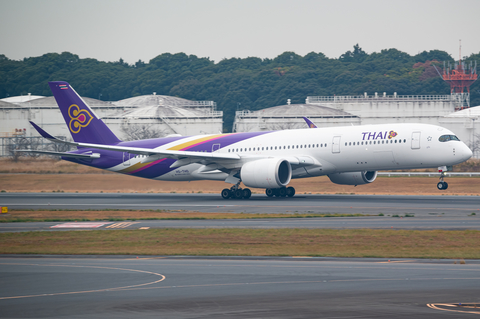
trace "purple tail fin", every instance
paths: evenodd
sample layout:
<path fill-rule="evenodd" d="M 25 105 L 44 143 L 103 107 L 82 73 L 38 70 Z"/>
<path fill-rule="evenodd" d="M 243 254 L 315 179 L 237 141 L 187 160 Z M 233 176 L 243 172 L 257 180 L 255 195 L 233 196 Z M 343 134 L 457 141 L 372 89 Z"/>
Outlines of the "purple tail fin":
<path fill-rule="evenodd" d="M 57 81 L 49 83 L 52 92 L 61 111 L 70 132 L 75 142 L 91 143 L 96 144 L 115 144 L 120 142 L 120 141 L 101 119 L 99 119 L 93 111 L 75 91 L 67 82 L 61 81 Z"/>

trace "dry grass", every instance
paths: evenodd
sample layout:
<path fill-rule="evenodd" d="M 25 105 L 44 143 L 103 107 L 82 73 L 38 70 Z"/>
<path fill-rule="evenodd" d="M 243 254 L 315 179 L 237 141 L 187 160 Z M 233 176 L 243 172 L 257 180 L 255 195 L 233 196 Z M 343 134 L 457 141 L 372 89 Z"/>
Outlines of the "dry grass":
<path fill-rule="evenodd" d="M 37 159 L 25 158 L 21 158 L 16 162 L 7 158 L 0 159 L 0 173 L 16 173 L 39 174 L 73 174 L 71 173 L 80 174 L 113 174 L 113 173 L 96 168 L 91 167 L 60 160 L 54 160 L 42 157 Z"/>
<path fill-rule="evenodd" d="M 346 217 L 369 216 L 364 214 L 274 214 L 212 213 L 194 212 L 177 210 L 171 211 L 130 210 L 102 210 L 98 211 L 94 210 L 79 211 L 75 210 L 10 210 L 8 214 L 0 214 L 0 222 L 14 222 L 37 221 L 97 221 L 101 220 L 105 221 L 132 220 L 168 220 L 177 219 L 181 220 L 198 219 L 248 219 L 271 218 L 311 218 L 334 217 Z"/>
<path fill-rule="evenodd" d="M 220 181 L 203 181 L 181 182 L 156 181 L 118 174 L 0 174 L 0 190 L 8 192 L 40 192 L 97 193 L 210 193 L 219 194 L 222 189 L 231 185 Z M 297 194 L 381 194 L 404 195 L 412 194 L 433 195 L 480 195 L 480 178 L 458 177 L 448 177 L 449 188 L 444 191 L 438 191 L 436 187 L 439 178 L 433 177 L 378 177 L 375 182 L 367 185 L 361 185 L 356 187 L 347 185 L 338 185 L 331 182 L 327 176 L 295 180 L 288 184 L 296 188 Z M 263 189 L 252 189 L 252 193 L 265 194 Z"/>
<path fill-rule="evenodd" d="M 38 192 L 123 193 L 199 193 L 218 193 L 224 188 L 231 185 L 220 181 L 203 181 L 179 182 L 157 181 L 118 174 L 64 161 L 44 160 L 45 159 L 30 160 L 22 159 L 18 163 L 3 158 L 0 162 L 0 191 L 13 192 Z M 447 177 L 449 188 L 445 191 L 439 192 L 436 188 L 438 177 L 378 177 L 374 183 L 357 187 L 332 183 L 326 176 L 312 178 L 292 180 L 290 185 L 296 188 L 297 194 L 387 194 L 462 195 L 480 195 L 480 178 Z M 480 166 L 480 160 L 469 160 L 460 168 L 467 168 L 472 171 Z M 251 189 L 255 193 L 265 193 L 260 189 Z"/>
<path fill-rule="evenodd" d="M 463 231 L 446 231 L 442 230 L 424 231 L 400 230 L 365 230 L 293 229 L 273 229 L 263 230 L 241 229 L 154 229 L 146 230 L 84 231 L 50 232 L 0 233 L 0 254 L 115 254 L 138 255 L 225 255 L 248 256 L 323 256 L 346 257 L 420 258 L 479 259 L 478 243 L 480 239 L 480 231 L 469 230 Z"/>

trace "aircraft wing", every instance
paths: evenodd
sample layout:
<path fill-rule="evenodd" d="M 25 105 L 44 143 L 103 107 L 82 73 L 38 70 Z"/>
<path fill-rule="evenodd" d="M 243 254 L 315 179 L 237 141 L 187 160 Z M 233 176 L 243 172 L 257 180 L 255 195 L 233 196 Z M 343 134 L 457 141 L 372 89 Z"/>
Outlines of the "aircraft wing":
<path fill-rule="evenodd" d="M 236 154 L 228 154 L 220 153 L 183 151 L 169 150 L 161 150 L 141 148 L 123 146 L 98 144 L 74 142 L 69 142 L 57 139 L 45 131 L 33 122 L 29 121 L 41 136 L 53 142 L 66 144 L 83 148 L 90 148 L 130 153 L 147 156 L 141 161 L 144 163 L 152 162 L 161 158 L 169 158 L 179 160 L 180 163 L 174 163 L 175 167 L 185 165 L 191 163 L 198 162 L 202 160 L 236 160 L 240 159 L 240 156 Z M 88 157 L 92 158 L 92 156 L 78 156 L 81 154 L 63 153 L 59 153 L 57 154 L 48 154 L 51 155 L 59 155 L 69 157 Z M 44 152 L 44 154 L 52 153 L 56 152 Z"/>
<path fill-rule="evenodd" d="M 91 143 L 73 142 L 69 142 L 57 139 L 46 132 L 33 122 L 30 122 L 39 133 L 43 137 L 53 142 L 67 144 L 83 148 L 89 148 L 130 153 L 145 156 L 141 162 L 148 163 L 164 158 L 168 158 L 178 160 L 169 167 L 174 168 L 193 163 L 200 163 L 204 164 L 217 163 L 222 166 L 227 162 L 236 162 L 240 160 L 249 161 L 265 158 L 264 156 L 250 156 L 242 157 L 235 153 L 228 154 L 224 153 L 183 151 L 173 150 L 163 150 L 142 148 L 114 145 L 95 144 Z M 309 156 L 290 156 L 285 159 L 293 165 L 299 166 L 322 165 L 317 161 Z M 96 153 L 90 154 L 61 153 L 51 152 L 44 152 L 44 154 L 57 155 L 68 157 L 97 158 L 101 155 Z"/>
<path fill-rule="evenodd" d="M 100 158 L 100 154 L 96 153 L 90 154 L 81 154 L 62 152 L 44 151 L 36 150 L 15 150 L 15 152 L 34 153 L 40 154 L 51 155 L 66 157 L 75 158 Z"/>

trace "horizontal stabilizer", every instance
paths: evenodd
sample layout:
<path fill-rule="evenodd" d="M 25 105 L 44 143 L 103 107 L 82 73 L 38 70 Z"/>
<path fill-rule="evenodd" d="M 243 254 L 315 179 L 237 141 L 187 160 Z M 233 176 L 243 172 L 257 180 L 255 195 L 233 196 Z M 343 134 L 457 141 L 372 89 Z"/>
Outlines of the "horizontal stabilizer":
<path fill-rule="evenodd" d="M 90 154 L 80 154 L 63 152 L 59 152 L 30 150 L 15 150 L 15 152 L 34 153 L 39 154 L 50 155 L 66 157 L 73 158 L 88 158 L 93 159 L 100 158 L 100 154 L 96 153 Z"/>

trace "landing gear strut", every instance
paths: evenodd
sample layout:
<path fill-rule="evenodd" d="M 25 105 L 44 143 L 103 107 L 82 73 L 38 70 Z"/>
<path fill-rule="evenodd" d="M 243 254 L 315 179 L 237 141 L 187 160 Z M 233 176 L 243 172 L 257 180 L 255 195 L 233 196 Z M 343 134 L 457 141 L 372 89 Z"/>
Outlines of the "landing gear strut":
<path fill-rule="evenodd" d="M 448 183 L 444 181 L 444 177 L 446 177 L 446 167 L 439 167 L 439 168 L 440 173 L 441 171 L 440 180 L 437 184 L 437 189 L 442 190 L 446 190 L 448 187 Z"/>
<path fill-rule="evenodd" d="M 265 192 L 268 197 L 274 197 L 272 196 L 281 197 L 293 197 L 295 194 L 295 189 L 292 187 L 282 187 L 280 188 L 267 188 Z"/>
<path fill-rule="evenodd" d="M 243 189 L 239 187 L 240 182 L 237 183 L 237 184 L 233 186 L 229 189 L 223 189 L 221 193 L 222 197 L 222 198 L 227 199 L 231 198 L 234 199 L 247 199 L 251 197 L 251 190 L 247 188 Z"/>

